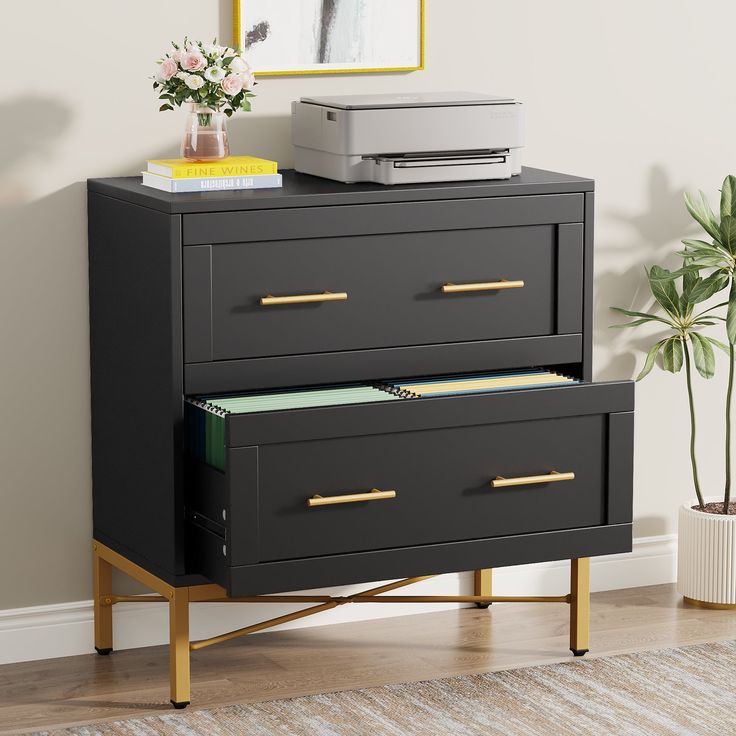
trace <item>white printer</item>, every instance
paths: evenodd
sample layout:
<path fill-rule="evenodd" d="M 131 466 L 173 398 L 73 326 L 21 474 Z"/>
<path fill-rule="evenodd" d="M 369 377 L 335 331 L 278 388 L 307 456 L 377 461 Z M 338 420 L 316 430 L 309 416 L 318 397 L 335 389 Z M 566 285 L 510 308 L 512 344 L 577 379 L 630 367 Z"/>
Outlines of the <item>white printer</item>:
<path fill-rule="evenodd" d="M 349 183 L 366 181 L 384 184 L 396 184 L 508 178 L 521 172 L 521 149 L 524 144 L 523 105 L 511 98 L 466 92 L 436 92 L 434 93 L 359 95 L 304 97 L 292 104 L 292 140 L 294 147 L 294 166 L 297 171 Z"/>

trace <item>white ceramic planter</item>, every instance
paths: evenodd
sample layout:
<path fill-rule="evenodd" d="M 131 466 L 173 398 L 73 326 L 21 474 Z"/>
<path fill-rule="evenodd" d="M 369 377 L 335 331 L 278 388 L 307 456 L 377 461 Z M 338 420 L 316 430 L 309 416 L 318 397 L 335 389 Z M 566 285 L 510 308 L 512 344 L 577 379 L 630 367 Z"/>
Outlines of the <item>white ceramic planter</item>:
<path fill-rule="evenodd" d="M 680 506 L 678 529 L 678 561 L 677 590 L 688 602 L 711 608 L 736 608 L 736 515 L 725 515 L 704 513 L 690 508 L 698 503 L 696 499 Z M 722 501 L 722 497 L 705 498 L 706 502 Z"/>

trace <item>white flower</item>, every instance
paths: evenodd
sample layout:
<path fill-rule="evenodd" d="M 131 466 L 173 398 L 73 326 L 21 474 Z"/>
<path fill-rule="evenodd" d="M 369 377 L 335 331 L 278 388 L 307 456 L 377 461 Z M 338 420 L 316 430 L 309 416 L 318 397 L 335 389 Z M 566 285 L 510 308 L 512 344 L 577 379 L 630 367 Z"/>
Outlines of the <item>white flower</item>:
<path fill-rule="evenodd" d="M 204 53 L 208 55 L 221 55 L 225 47 L 212 43 L 204 44 L 203 47 Z"/>
<path fill-rule="evenodd" d="M 254 75 L 251 71 L 247 71 L 240 74 L 243 84 L 243 89 L 248 90 L 252 90 L 255 84 L 255 79 Z"/>
<path fill-rule="evenodd" d="M 216 66 L 211 66 L 206 69 L 204 73 L 205 78 L 210 82 L 219 83 L 226 76 L 226 72 L 220 67 Z"/>
<path fill-rule="evenodd" d="M 179 79 L 186 81 L 186 79 L 190 76 L 188 72 L 184 71 L 180 71 L 174 76 Z"/>
<path fill-rule="evenodd" d="M 250 71 L 250 67 L 246 61 L 240 56 L 235 56 L 237 57 L 233 58 L 229 65 L 230 70 L 234 73 L 241 73 L 245 72 Z"/>
<path fill-rule="evenodd" d="M 205 80 L 201 76 L 194 74 L 190 74 L 186 77 L 185 82 L 188 87 L 193 90 L 198 90 L 205 84 Z"/>

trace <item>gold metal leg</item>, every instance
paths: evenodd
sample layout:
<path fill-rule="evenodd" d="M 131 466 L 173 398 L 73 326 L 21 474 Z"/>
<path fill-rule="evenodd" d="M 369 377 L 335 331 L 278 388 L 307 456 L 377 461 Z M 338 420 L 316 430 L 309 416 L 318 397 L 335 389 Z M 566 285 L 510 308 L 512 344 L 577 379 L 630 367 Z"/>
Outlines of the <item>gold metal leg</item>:
<path fill-rule="evenodd" d="M 112 612 L 112 605 L 105 603 L 103 599 L 112 595 L 112 565 L 100 557 L 98 544 L 93 542 L 93 584 L 94 606 L 94 645 L 97 652 L 102 655 L 108 655 L 112 651 L 113 645 Z"/>
<path fill-rule="evenodd" d="M 474 595 L 479 596 L 492 596 L 492 569 L 479 569 L 474 571 Z M 490 601 L 489 603 L 476 603 L 476 606 L 480 608 L 487 608 L 491 605 Z"/>
<path fill-rule="evenodd" d="M 590 595 L 590 558 L 580 558 L 571 560 L 570 641 L 570 648 L 574 656 L 581 656 L 589 651 Z"/>
<path fill-rule="evenodd" d="M 167 601 L 169 608 L 170 636 L 170 669 L 171 701 L 175 708 L 184 708 L 190 703 L 190 652 L 349 603 L 445 602 L 450 603 L 473 603 L 484 608 L 492 603 L 517 602 L 561 603 L 570 604 L 570 649 L 576 657 L 588 652 L 589 622 L 589 587 L 590 559 L 584 558 L 571 560 L 571 589 L 569 594 L 560 596 L 492 596 L 492 568 L 474 570 L 474 591 L 472 596 L 409 596 L 383 595 L 394 590 L 426 579 L 431 576 L 407 578 L 345 597 L 318 595 L 266 595 L 228 598 L 225 589 L 215 584 L 176 588 L 94 539 L 93 545 L 95 635 L 95 647 L 100 654 L 108 654 L 112 649 L 112 606 L 118 603 Z M 197 602 L 313 603 L 317 605 L 204 640 L 189 643 L 189 604 Z M 112 594 L 112 570 L 113 566 L 157 593 L 139 596 Z"/>
<path fill-rule="evenodd" d="M 170 641 L 170 663 L 171 702 L 176 709 L 186 708 L 190 701 L 190 665 L 189 642 L 189 589 L 185 587 L 171 589 L 169 605 Z"/>

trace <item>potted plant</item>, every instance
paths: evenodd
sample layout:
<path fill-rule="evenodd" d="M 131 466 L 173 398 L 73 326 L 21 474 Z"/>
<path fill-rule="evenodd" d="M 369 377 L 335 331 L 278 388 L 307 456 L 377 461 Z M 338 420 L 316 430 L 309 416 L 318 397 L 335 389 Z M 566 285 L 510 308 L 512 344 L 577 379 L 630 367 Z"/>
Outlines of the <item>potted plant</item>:
<path fill-rule="evenodd" d="M 713 212 L 702 191 L 697 199 L 686 195 L 685 203 L 689 212 L 705 231 L 708 239 L 687 239 L 682 241 L 685 247 L 679 254 L 683 259 L 682 267 L 674 272 L 655 266 L 647 272 L 649 285 L 656 303 L 655 313 L 650 314 L 617 308 L 613 309 L 635 319 L 619 327 L 632 327 L 657 322 L 670 333 L 655 343 L 649 351 L 637 380 L 644 378 L 653 368 L 659 354 L 664 369 L 677 374 L 684 365 L 689 411 L 690 435 L 690 461 L 696 498 L 680 506 L 678 523 L 678 565 L 677 588 L 687 602 L 711 608 L 736 608 L 736 503 L 731 502 L 731 410 L 734 385 L 734 358 L 736 339 L 736 286 L 733 279 L 736 266 L 736 177 L 730 176 L 723 181 L 719 217 Z M 712 378 L 715 371 L 715 348 L 720 348 L 728 357 L 728 381 L 724 403 L 725 421 L 725 478 L 723 495 L 704 497 L 699 480 L 696 453 L 696 414 L 694 402 L 692 366 L 704 379 Z M 702 329 L 725 323 L 728 345 L 704 333 Z M 724 290 L 728 290 L 728 300 L 696 312 L 697 306 Z M 726 317 L 719 313 L 725 306 Z"/>

